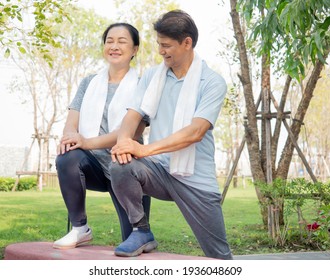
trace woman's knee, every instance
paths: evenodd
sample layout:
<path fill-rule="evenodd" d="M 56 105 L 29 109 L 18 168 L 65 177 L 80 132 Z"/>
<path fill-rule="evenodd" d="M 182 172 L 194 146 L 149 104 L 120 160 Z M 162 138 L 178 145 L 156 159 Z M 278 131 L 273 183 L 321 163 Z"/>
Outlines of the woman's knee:
<path fill-rule="evenodd" d="M 78 150 L 73 150 L 57 156 L 55 162 L 57 171 L 58 170 L 65 170 L 69 168 L 72 169 L 72 167 L 79 164 L 84 156 L 82 150 L 76 149 Z"/>

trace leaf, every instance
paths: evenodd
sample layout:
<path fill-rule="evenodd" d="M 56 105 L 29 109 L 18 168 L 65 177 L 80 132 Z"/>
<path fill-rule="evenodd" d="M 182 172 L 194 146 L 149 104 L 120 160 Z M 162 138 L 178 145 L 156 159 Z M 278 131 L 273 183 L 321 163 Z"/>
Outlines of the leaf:
<path fill-rule="evenodd" d="M 309 60 L 309 47 L 310 49 L 309 45 L 305 45 L 303 51 L 303 58 L 305 65 L 307 65 Z"/>
<path fill-rule="evenodd" d="M 320 51 L 317 51 L 317 55 L 318 59 L 323 63 L 321 64 L 326 64 L 326 60 L 325 62 L 323 55 Z"/>
<path fill-rule="evenodd" d="M 319 32 L 316 32 L 313 37 L 314 37 L 315 43 L 318 50 L 322 51 L 323 47 L 322 49 L 321 37 Z"/>
<path fill-rule="evenodd" d="M 10 50 L 8 47 L 5 52 L 4 57 L 7 58 L 10 56 Z"/>
<path fill-rule="evenodd" d="M 18 46 L 19 51 L 23 54 L 26 54 L 26 51 L 24 47 L 20 46 L 19 48 Z"/>

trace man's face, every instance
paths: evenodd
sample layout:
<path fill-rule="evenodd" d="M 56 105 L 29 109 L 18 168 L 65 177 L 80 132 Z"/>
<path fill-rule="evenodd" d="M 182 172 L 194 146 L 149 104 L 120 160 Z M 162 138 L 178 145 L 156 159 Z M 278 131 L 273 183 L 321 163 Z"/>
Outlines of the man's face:
<path fill-rule="evenodd" d="M 157 36 L 157 42 L 159 46 L 159 54 L 163 57 L 165 65 L 170 68 L 174 69 L 180 67 L 186 58 L 187 51 L 188 49 L 184 39 L 181 45 L 178 41 L 162 35 L 158 33 Z"/>

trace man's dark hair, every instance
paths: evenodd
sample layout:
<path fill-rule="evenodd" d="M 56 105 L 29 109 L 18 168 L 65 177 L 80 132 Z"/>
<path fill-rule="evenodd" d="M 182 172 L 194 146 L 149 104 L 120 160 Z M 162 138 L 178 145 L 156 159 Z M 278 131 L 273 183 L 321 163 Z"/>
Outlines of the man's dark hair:
<path fill-rule="evenodd" d="M 154 24 L 154 30 L 158 33 L 165 36 L 178 41 L 181 44 L 183 40 L 187 37 L 191 37 L 192 41 L 192 45 L 193 49 L 196 45 L 198 40 L 198 30 L 193 20 L 190 15 L 185 12 L 181 10 L 174 10 L 169 12 L 162 15 Z"/>

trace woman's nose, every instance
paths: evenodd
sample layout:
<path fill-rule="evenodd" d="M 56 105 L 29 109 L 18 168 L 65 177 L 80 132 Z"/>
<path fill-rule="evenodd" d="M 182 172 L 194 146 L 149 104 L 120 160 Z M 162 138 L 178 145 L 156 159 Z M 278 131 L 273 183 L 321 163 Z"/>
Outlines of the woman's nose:
<path fill-rule="evenodd" d="M 118 49 L 118 44 L 116 43 L 112 43 L 110 47 L 110 49 L 114 50 L 112 49 Z"/>

